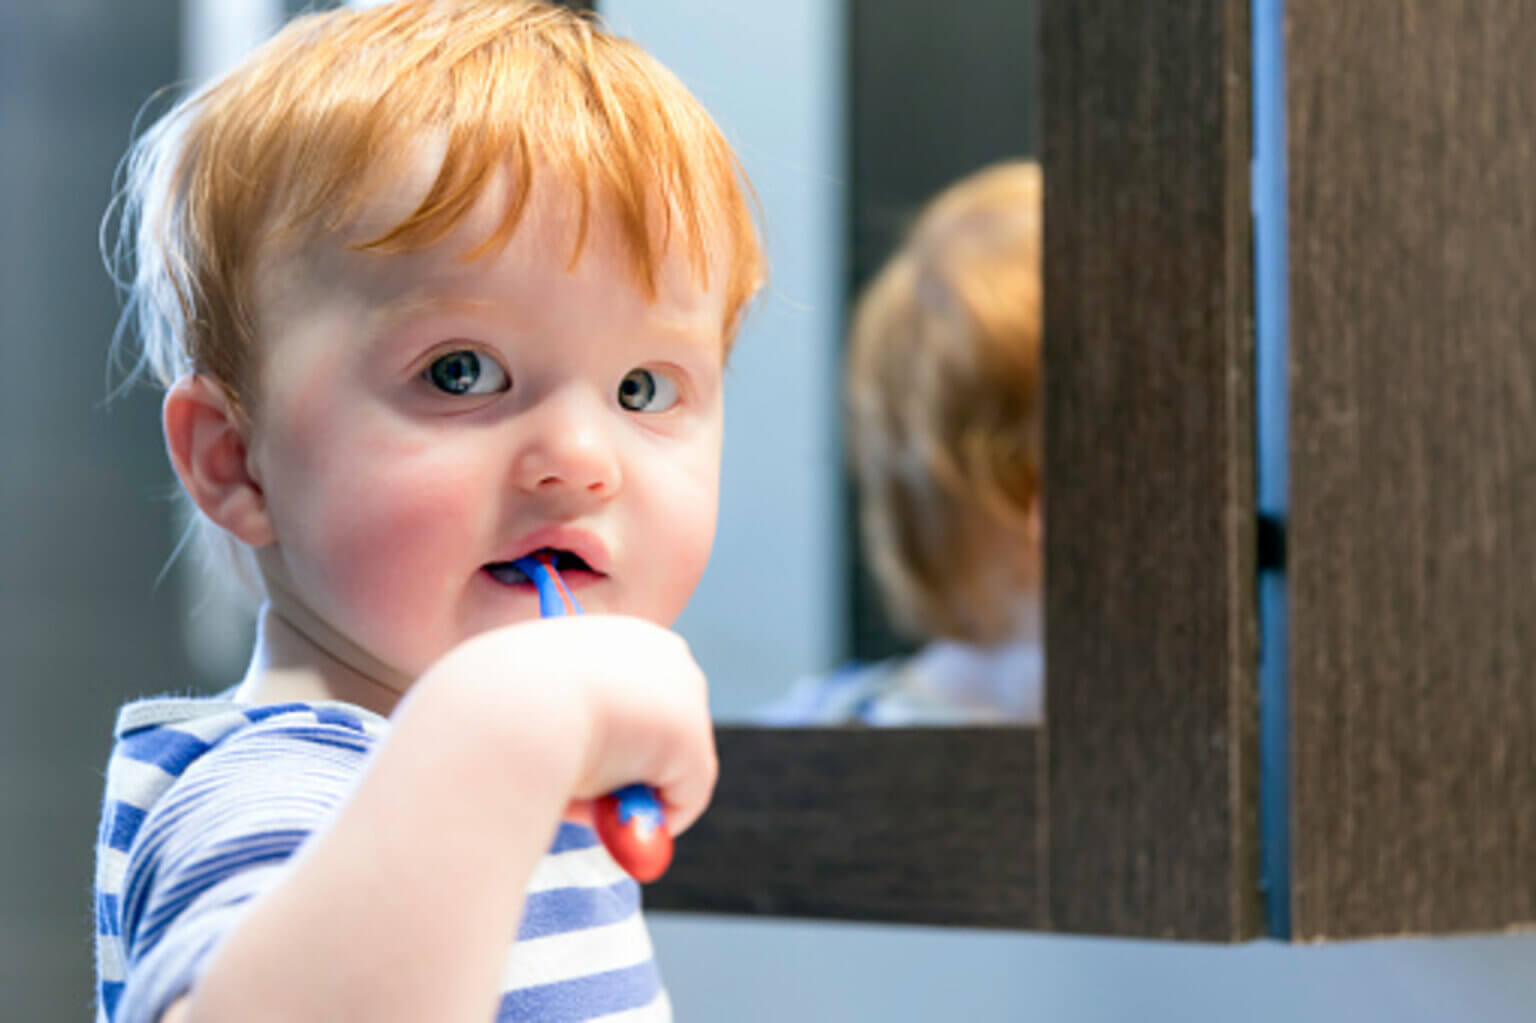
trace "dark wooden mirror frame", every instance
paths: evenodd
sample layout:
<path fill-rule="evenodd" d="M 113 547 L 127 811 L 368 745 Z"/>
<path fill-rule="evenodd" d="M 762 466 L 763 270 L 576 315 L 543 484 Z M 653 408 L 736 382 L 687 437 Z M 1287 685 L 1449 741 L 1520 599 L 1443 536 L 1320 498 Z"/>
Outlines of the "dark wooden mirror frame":
<path fill-rule="evenodd" d="M 1013 928 L 1231 941 L 1258 935 L 1262 914 L 1257 877 L 1253 435 L 1249 184 L 1248 3 L 1200 0 L 1179 5 L 1044 2 L 1041 6 L 1041 155 L 1045 176 L 1047 578 L 1048 722 L 1039 729 L 718 729 L 722 776 L 711 811 L 679 844 L 671 873 L 647 892 L 652 908 Z"/>
<path fill-rule="evenodd" d="M 650 893 L 652 907 L 1227 941 L 1266 933 L 1259 873 L 1252 227 L 1250 216 L 1250 0 L 1042 0 L 1039 31 L 1045 208 L 1047 725 L 1024 730 L 784 731 L 721 728 L 722 781 L 712 810 L 681 844 L 672 873 Z M 1285 0 L 1284 17 L 1288 271 L 1289 522 L 1283 524 L 1289 691 L 1264 712 L 1285 725 L 1276 763 L 1289 790 L 1280 936 L 1301 940 L 1536 927 L 1536 539 L 1536 290 L 1529 277 L 1536 260 L 1536 93 L 1528 87 L 1528 55 L 1536 46 L 1536 5 Z"/>

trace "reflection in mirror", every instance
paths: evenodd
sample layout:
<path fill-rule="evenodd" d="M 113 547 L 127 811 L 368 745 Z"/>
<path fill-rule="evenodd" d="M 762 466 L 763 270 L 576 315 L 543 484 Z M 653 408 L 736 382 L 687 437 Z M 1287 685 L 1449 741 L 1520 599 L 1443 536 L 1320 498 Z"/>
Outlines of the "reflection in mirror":
<path fill-rule="evenodd" d="M 920 0 L 850 0 L 822 25 L 715 31 L 694 18 L 669 26 L 672 4 L 601 0 L 598 11 L 676 68 L 731 132 L 762 201 L 772 276 L 732 358 L 720 524 L 714 559 L 695 600 L 678 624 L 710 676 L 716 720 L 736 724 L 1038 724 L 1042 714 L 1039 579 L 1039 180 L 1023 163 L 1035 153 L 1035 5 L 1014 0 L 978 0 L 957 11 Z M 760 60 L 764 74 L 745 74 L 734 62 Z"/>
<path fill-rule="evenodd" d="M 761 715 L 766 723 L 964 724 L 1005 722 L 1039 723 L 1042 697 L 1039 353 L 1040 349 L 1040 171 L 1034 162 L 1018 161 L 991 165 L 960 180 L 927 205 L 897 250 L 859 297 L 852 319 L 843 374 L 846 444 L 854 478 L 860 550 L 874 578 L 882 608 L 902 634 L 920 640 L 921 648 L 803 679 Z"/>

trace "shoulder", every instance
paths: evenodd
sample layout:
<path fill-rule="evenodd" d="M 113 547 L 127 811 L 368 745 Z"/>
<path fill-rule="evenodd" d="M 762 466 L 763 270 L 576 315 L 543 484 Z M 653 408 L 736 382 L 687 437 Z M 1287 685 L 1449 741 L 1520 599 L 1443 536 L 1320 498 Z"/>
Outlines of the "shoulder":
<path fill-rule="evenodd" d="M 870 662 L 849 662 L 826 674 L 800 678 L 782 696 L 757 711 L 754 724 L 794 726 L 864 724 L 882 726 L 1012 724 L 1034 724 L 1043 719 L 1043 655 L 1037 644 L 1022 641 L 982 649 L 938 640 L 912 654 Z"/>
<path fill-rule="evenodd" d="M 140 701 L 124 706 L 118 716 L 108 774 L 108 798 L 128 799 L 142 807 L 213 750 L 238 744 L 276 740 L 334 745 L 364 751 L 386 731 L 388 722 L 369 711 L 344 704 L 318 703 L 247 705 L 216 697 L 203 699 L 165 698 Z"/>
<path fill-rule="evenodd" d="M 756 711 L 753 718 L 755 724 L 771 726 L 831 725 L 858 722 L 869 702 L 890 687 L 892 677 L 901 669 L 902 663 L 898 658 L 872 662 L 849 661 L 827 673 L 801 677 L 794 682 L 785 693 Z"/>
<path fill-rule="evenodd" d="M 119 715 L 107 776 L 97 848 L 95 882 L 99 997 L 106 1008 L 124 996 L 130 962 L 142 964 L 153 954 L 178 968 L 149 969 L 145 976 L 179 978 L 202 954 L 179 939 L 167 940 L 189 908 L 202 923 L 177 933 L 196 945 L 202 930 L 261 890 L 307 835 L 328 818 L 355 780 L 363 760 L 388 723 L 364 710 L 337 704 L 242 705 L 223 698 L 168 698 L 130 703 Z"/>
<path fill-rule="evenodd" d="M 388 723 L 382 717 L 361 707 L 339 702 L 293 702 L 274 704 L 247 704 L 220 695 L 211 697 L 159 697 L 131 702 L 120 709 L 113 735 L 120 743 L 154 734 L 166 736 L 185 735 L 209 747 L 236 731 L 271 721 L 296 722 L 338 727 L 358 733 L 382 729 Z"/>
<path fill-rule="evenodd" d="M 173 791 L 183 800 L 208 801 L 245 785 L 270 792 L 273 773 L 293 775 L 308 789 L 327 782 L 325 774 L 312 771 L 313 762 L 357 760 L 371 749 L 387 728 L 387 721 L 365 710 L 338 704 L 242 705 L 223 698 L 192 699 L 174 698 L 141 701 L 125 706 L 120 713 L 108 765 L 98 845 L 107 859 L 126 855 L 139 836 L 145 821 Z"/>
<path fill-rule="evenodd" d="M 890 726 L 940 725 L 1039 724 L 1043 714 L 1043 657 L 1039 645 L 1025 639 L 991 647 L 980 647 L 938 639 L 895 666 L 863 716 L 870 724 Z"/>

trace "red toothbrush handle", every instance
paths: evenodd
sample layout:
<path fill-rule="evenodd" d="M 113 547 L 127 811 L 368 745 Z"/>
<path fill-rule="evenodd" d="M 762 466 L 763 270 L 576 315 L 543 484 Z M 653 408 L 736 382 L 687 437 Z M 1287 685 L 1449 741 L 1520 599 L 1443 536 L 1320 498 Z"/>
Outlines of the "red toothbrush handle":
<path fill-rule="evenodd" d="M 637 881 L 644 883 L 660 878 L 670 864 L 673 844 L 659 801 L 651 788 L 643 784 L 630 784 L 598 799 L 595 808 L 595 830 L 614 860 Z M 513 562 L 535 585 L 539 593 L 541 615 L 549 618 L 583 612 L 556 569 L 553 557 L 544 551 L 517 559 Z"/>
<path fill-rule="evenodd" d="M 660 805 L 653 791 L 644 784 L 631 784 L 600 798 L 595 805 L 595 830 L 616 862 L 637 881 L 644 883 L 656 880 L 665 872 L 671 861 L 673 849 L 672 837 L 666 826 Z"/>

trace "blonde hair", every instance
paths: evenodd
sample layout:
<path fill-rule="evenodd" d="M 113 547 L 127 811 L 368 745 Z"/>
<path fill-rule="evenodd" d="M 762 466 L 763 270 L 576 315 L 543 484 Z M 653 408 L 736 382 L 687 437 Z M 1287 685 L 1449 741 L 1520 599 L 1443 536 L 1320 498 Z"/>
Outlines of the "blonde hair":
<path fill-rule="evenodd" d="M 435 181 L 415 211 L 357 249 L 399 253 L 432 246 L 463 221 L 487 187 L 510 178 L 505 218 L 470 258 L 503 245 L 516 229 L 538 172 L 550 172 L 580 198 L 580 222 L 569 262 L 579 259 L 595 205 L 613 216 L 638 285 L 654 298 L 658 268 L 672 244 L 680 245 L 698 282 L 705 286 L 712 261 L 727 272 L 723 352 L 728 352 L 745 306 L 762 284 L 765 267 L 744 172 L 717 126 L 677 78 L 632 43 L 607 34 L 592 18 L 541 0 L 403 0 L 367 9 L 340 9 L 297 17 L 235 70 L 178 102 L 137 139 L 125 162 L 122 190 L 108 217 L 119 216 L 116 258 L 129 295 L 114 352 L 132 325 L 140 347 L 130 376 L 146 371 L 163 387 L 190 372 L 205 374 L 224 392 L 237 416 L 248 421 L 260 372 L 252 294 L 255 263 L 280 242 L 337 232 L 408 173 L 426 136 L 447 143 Z"/>
<path fill-rule="evenodd" d="M 1010 162 L 979 171 L 946 189 L 924 209 L 906 240 L 860 297 L 853 320 L 846 372 L 847 443 L 859 493 L 861 538 L 887 610 L 897 625 L 919 635 L 987 644 L 1004 640 L 1016 625 L 1019 595 L 1038 585 L 1039 551 L 1027 548 L 1040 489 L 1041 462 L 1040 351 L 1042 328 L 1040 242 L 1041 175 L 1033 162 Z"/>

